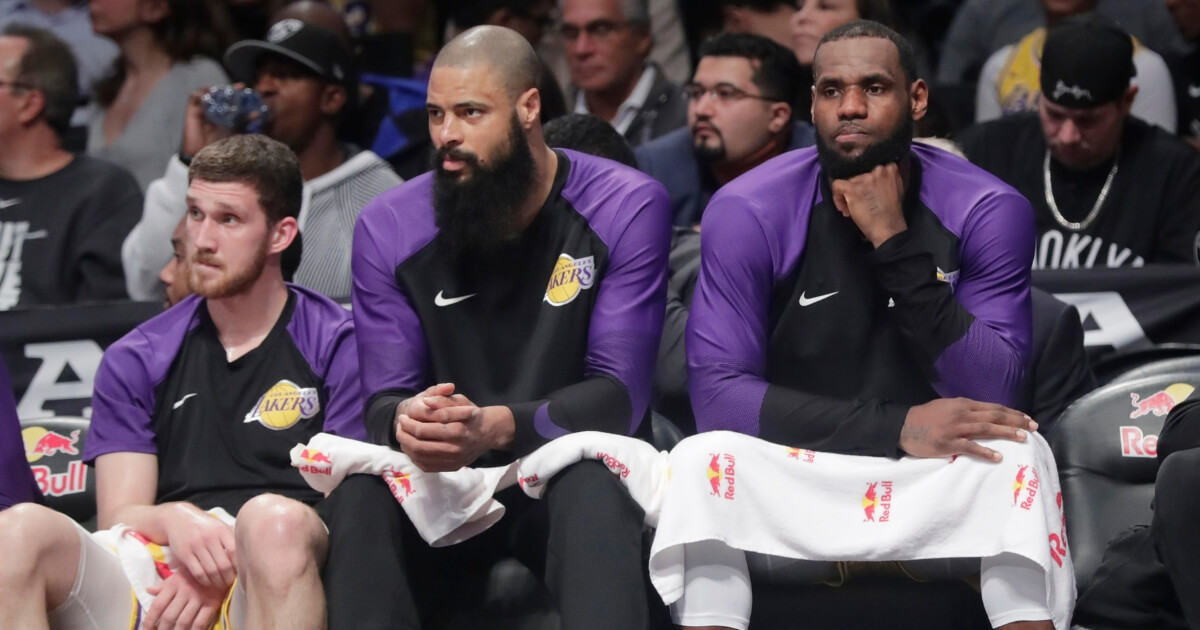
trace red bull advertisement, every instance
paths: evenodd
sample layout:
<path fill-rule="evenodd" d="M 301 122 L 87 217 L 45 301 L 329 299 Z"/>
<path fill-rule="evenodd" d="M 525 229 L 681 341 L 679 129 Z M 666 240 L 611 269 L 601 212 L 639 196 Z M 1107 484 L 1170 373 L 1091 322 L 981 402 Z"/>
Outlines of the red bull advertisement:
<path fill-rule="evenodd" d="M 622 462 L 616 458 L 609 455 L 603 452 L 596 452 L 596 459 L 604 463 L 609 470 L 619 477 L 623 478 L 628 478 L 631 473 L 630 469 Z"/>
<path fill-rule="evenodd" d="M 297 467 L 301 471 L 315 474 L 330 475 L 332 467 L 332 462 L 328 455 L 318 450 L 309 448 L 305 448 L 301 453 L 300 458 L 307 462 Z"/>
<path fill-rule="evenodd" d="M 892 503 L 893 481 L 870 482 L 860 502 L 864 513 L 864 522 L 889 522 Z"/>
<path fill-rule="evenodd" d="M 383 475 L 384 479 L 392 493 L 399 502 L 403 503 L 405 499 L 415 493 L 410 474 L 404 474 L 390 473 Z"/>
<path fill-rule="evenodd" d="M 1187 399 L 1194 391 L 1195 387 L 1184 383 L 1175 383 L 1162 390 L 1142 399 L 1137 392 L 1131 393 L 1131 403 L 1134 408 L 1129 417 L 1135 419 L 1151 414 L 1160 417 L 1166 416 L 1174 406 Z"/>
<path fill-rule="evenodd" d="M 1141 427 L 1135 426 L 1120 426 L 1119 430 L 1121 447 L 1123 457 L 1153 458 L 1157 456 L 1157 449 L 1158 435 L 1145 435 Z"/>
<path fill-rule="evenodd" d="M 537 473 L 532 475 L 517 479 L 519 486 L 523 488 L 540 486 L 541 481 Z"/>
<path fill-rule="evenodd" d="M 87 488 L 87 480 L 88 468 L 81 460 L 75 460 L 70 462 L 66 472 L 56 474 L 51 472 L 50 467 L 43 465 L 37 465 L 31 466 L 35 481 L 43 495 L 56 497 L 85 492 Z"/>
<path fill-rule="evenodd" d="M 805 463 L 815 463 L 815 451 L 805 449 L 793 448 L 788 448 L 787 450 L 789 458 L 798 460 Z"/>
<path fill-rule="evenodd" d="M 734 455 L 726 453 L 727 454 L 711 454 L 711 459 L 706 472 L 711 488 L 711 495 L 721 497 L 727 500 L 734 500 L 735 496 L 736 462 Z"/>
<path fill-rule="evenodd" d="M 77 456 L 81 454 L 77 446 L 80 438 L 81 430 L 74 430 L 67 436 L 39 426 L 31 426 L 22 430 L 22 435 L 28 462 L 32 464 L 44 457 L 52 457 L 59 454 Z"/>
<path fill-rule="evenodd" d="M 1013 484 L 1013 506 L 1019 505 L 1021 509 L 1028 511 L 1032 508 L 1034 500 L 1040 487 L 1040 477 L 1036 468 L 1028 465 L 1020 465 Z"/>

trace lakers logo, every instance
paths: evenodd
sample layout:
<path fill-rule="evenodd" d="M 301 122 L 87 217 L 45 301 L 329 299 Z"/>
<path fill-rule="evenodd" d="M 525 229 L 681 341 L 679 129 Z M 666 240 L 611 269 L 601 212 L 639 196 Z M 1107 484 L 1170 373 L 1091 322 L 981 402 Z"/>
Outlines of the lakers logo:
<path fill-rule="evenodd" d="M 281 430 L 289 428 L 302 419 L 311 418 L 321 411 L 317 388 L 301 388 L 289 380 L 281 380 L 269 389 L 257 402 L 253 408 L 245 417 L 244 423 L 258 422 L 271 430 Z"/>
<path fill-rule="evenodd" d="M 584 290 L 593 287 L 595 280 L 594 256 L 589 256 L 576 259 L 564 253 L 559 256 L 550 278 L 544 300 L 553 306 L 562 306 L 571 302 Z"/>

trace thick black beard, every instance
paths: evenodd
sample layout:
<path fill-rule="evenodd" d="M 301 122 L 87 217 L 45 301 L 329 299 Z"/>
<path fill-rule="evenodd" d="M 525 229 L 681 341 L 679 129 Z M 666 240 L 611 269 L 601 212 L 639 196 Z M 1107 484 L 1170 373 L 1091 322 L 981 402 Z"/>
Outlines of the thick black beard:
<path fill-rule="evenodd" d="M 477 155 L 457 148 L 440 148 L 433 153 L 434 176 L 432 198 L 439 235 L 457 260 L 471 252 L 486 253 L 493 251 L 504 241 L 512 237 L 515 229 L 517 211 L 533 186 L 535 164 L 530 146 L 514 112 L 511 123 L 507 151 L 495 156 L 490 167 L 481 167 Z M 444 171 L 442 162 L 448 156 L 466 162 L 465 175 Z"/>
<path fill-rule="evenodd" d="M 723 138 L 718 131 L 717 135 L 719 142 L 718 147 L 711 147 L 705 144 L 697 143 L 694 139 L 693 150 L 695 156 L 700 163 L 709 165 L 718 163 L 724 160 L 726 156 L 726 148 Z"/>
<path fill-rule="evenodd" d="M 896 130 L 888 137 L 867 147 L 859 156 L 851 158 L 845 157 L 827 144 L 819 132 L 816 136 L 816 143 L 819 161 L 823 172 L 831 180 L 844 180 L 870 172 L 880 165 L 899 162 L 910 150 L 914 132 L 914 123 L 910 116 L 906 116 Z"/>

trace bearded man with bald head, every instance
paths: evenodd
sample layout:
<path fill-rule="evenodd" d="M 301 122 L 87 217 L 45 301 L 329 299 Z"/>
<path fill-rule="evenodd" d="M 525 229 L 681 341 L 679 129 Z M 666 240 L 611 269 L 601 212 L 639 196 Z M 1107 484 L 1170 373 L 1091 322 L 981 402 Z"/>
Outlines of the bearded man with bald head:
<path fill-rule="evenodd" d="M 546 146 L 540 124 L 539 63 L 531 46 L 513 30 L 486 26 L 467 30 L 441 50 L 432 72 L 427 101 L 429 132 L 435 147 L 433 171 L 383 194 L 365 208 L 356 226 L 353 250 L 353 304 L 370 439 L 407 454 L 422 471 L 437 472 L 509 463 L 556 437 L 582 430 L 632 435 L 646 415 L 665 304 L 665 276 L 670 230 L 669 199 L 660 183 L 616 162 Z M 331 628 L 420 628 L 423 621 L 483 598 L 470 585 L 481 584 L 496 559 L 514 555 L 543 578 L 568 630 L 646 628 L 649 621 L 641 547 L 643 513 L 604 465 L 591 461 L 570 466 L 552 480 L 542 501 L 533 502 L 515 486 L 496 495 L 509 511 L 493 528 L 459 545 L 434 549 L 425 544 L 380 477 L 351 476 L 331 494 L 330 554 L 325 577 Z"/>

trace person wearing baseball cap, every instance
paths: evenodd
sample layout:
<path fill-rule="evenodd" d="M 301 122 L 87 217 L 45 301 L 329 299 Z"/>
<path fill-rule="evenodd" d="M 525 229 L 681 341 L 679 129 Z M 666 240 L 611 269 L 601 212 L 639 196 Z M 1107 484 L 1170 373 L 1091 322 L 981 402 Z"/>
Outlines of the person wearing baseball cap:
<path fill-rule="evenodd" d="M 1200 228 L 1200 158 L 1182 141 L 1162 129 L 1130 115 L 1139 87 L 1131 83 L 1135 73 L 1133 40 L 1121 28 L 1101 16 L 1090 14 L 1065 19 L 1047 31 L 1041 62 L 1038 110 L 976 125 L 960 134 L 959 141 L 969 159 L 1018 189 L 1032 202 L 1039 231 L 1033 264 L 1035 268 L 1135 267 L 1164 263 L 1197 264 L 1197 233 Z"/>
<path fill-rule="evenodd" d="M 336 299 L 350 297 L 350 254 L 353 226 L 363 207 L 377 195 L 402 183 L 388 164 L 372 152 L 352 145 L 342 132 L 342 123 L 353 110 L 358 90 L 358 75 L 345 26 L 332 7 L 311 2 L 298 2 L 284 9 L 263 40 L 244 40 L 229 47 L 224 59 L 234 78 L 252 86 L 269 110 L 261 133 L 288 146 L 298 157 L 305 182 L 305 207 L 300 219 L 305 251 L 295 278 L 295 283 Z M 148 190 L 142 220 L 125 242 L 122 253 L 130 295 L 136 299 L 162 299 L 157 274 L 170 259 L 169 235 L 186 211 L 187 159 L 208 144 L 232 133 L 206 120 L 203 100 L 207 88 L 191 95 L 180 155 L 170 160 L 165 175 Z"/>

